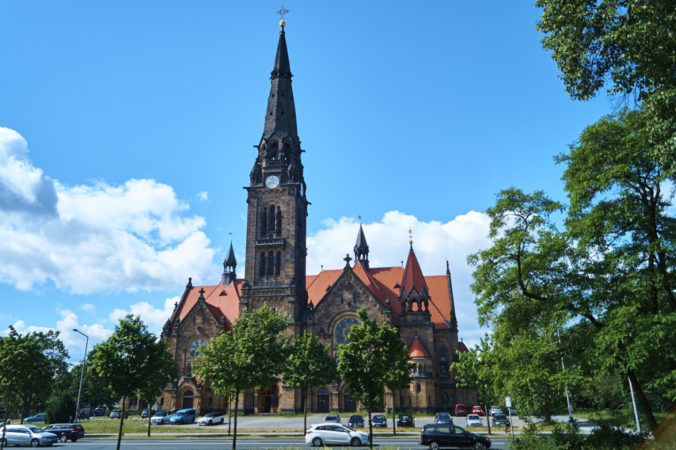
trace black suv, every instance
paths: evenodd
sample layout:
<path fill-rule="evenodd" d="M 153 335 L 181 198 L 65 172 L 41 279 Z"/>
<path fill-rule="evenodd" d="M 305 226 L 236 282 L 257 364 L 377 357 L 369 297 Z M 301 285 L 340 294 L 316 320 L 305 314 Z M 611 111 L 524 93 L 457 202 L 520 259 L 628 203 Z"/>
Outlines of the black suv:
<path fill-rule="evenodd" d="M 479 449 L 491 447 L 491 441 L 486 437 L 469 432 L 457 426 L 444 424 L 428 424 L 423 427 L 420 437 L 420 445 L 428 445 L 430 449 L 435 450 L 444 447 L 449 447 L 474 448 Z"/>
<path fill-rule="evenodd" d="M 73 443 L 85 436 L 85 431 L 82 425 L 74 423 L 75 424 L 51 424 L 44 428 L 46 431 L 57 435 L 57 439 L 61 442 L 66 442 L 69 438 Z"/>
<path fill-rule="evenodd" d="M 383 427 L 383 428 L 387 427 L 387 420 L 385 416 L 383 415 L 374 415 L 372 418 L 372 426 L 375 427 Z"/>
<path fill-rule="evenodd" d="M 98 407 L 93 410 L 91 415 L 94 416 L 106 416 L 107 414 L 107 408 L 105 407 Z"/>
<path fill-rule="evenodd" d="M 412 415 L 404 414 L 400 414 L 398 417 L 397 422 L 397 426 L 415 427 L 415 423 L 414 419 Z"/>
<path fill-rule="evenodd" d="M 364 420 L 363 416 L 359 415 L 351 415 L 348 421 L 348 426 L 353 428 L 360 427 L 364 427 Z"/>

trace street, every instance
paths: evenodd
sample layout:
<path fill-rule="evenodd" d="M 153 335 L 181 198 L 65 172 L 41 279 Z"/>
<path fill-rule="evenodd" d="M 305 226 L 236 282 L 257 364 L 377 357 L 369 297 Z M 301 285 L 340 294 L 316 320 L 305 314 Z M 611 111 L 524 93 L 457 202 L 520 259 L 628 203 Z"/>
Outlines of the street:
<path fill-rule="evenodd" d="M 184 449 L 230 449 L 232 444 L 231 439 L 194 439 L 150 439 L 146 440 L 130 439 L 122 439 L 121 448 L 128 449 L 173 449 L 177 450 Z M 296 438 L 237 438 L 237 449 L 290 448 L 312 448 L 305 444 L 302 437 Z M 86 438 L 75 443 L 55 444 L 52 448 L 88 450 L 107 450 L 114 449 L 116 445 L 116 439 L 90 439 Z M 396 439 L 388 437 L 375 437 L 374 442 L 374 447 L 384 447 L 400 449 L 421 449 L 425 447 L 418 445 L 418 439 L 409 437 Z M 492 439 L 492 449 L 505 449 L 506 439 Z M 337 449 L 342 447 L 331 447 Z"/>

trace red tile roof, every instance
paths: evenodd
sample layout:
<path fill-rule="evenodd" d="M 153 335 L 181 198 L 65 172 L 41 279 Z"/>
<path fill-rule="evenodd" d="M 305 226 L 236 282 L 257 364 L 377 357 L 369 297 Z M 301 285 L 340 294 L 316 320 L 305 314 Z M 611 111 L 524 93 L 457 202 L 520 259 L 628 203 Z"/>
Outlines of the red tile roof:
<path fill-rule="evenodd" d="M 228 323 L 227 328 L 239 317 L 239 309 L 240 289 L 244 279 L 239 279 L 225 287 L 220 284 L 215 286 L 193 286 L 188 293 L 184 303 L 179 306 L 178 316 L 182 321 L 198 301 L 200 288 L 205 290 L 204 296 L 207 304 L 219 320 L 223 314 L 226 318 Z M 368 271 L 358 262 L 352 267 L 355 274 L 371 291 L 378 300 L 385 306 L 389 298 L 394 323 L 398 323 L 401 312 L 401 305 L 399 301 L 400 284 L 406 274 L 403 267 L 394 267 L 372 268 Z M 426 286 L 430 295 L 429 310 L 434 328 L 449 328 L 451 320 L 451 303 L 446 274 L 436 276 L 427 276 L 417 282 Z M 340 270 L 324 270 L 316 275 L 310 275 L 306 277 L 306 287 L 308 294 L 308 302 L 312 302 L 315 307 L 319 305 L 330 288 L 344 271 Z M 416 258 L 412 251 L 409 255 L 409 261 L 412 254 Z M 419 269 L 416 259 L 415 263 Z"/>
<path fill-rule="evenodd" d="M 430 355 L 423 343 L 418 336 L 415 336 L 409 348 L 409 356 L 412 358 L 430 358 Z"/>
<path fill-rule="evenodd" d="M 469 351 L 464 342 L 460 341 L 458 344 L 457 351 L 460 352 L 467 352 Z"/>

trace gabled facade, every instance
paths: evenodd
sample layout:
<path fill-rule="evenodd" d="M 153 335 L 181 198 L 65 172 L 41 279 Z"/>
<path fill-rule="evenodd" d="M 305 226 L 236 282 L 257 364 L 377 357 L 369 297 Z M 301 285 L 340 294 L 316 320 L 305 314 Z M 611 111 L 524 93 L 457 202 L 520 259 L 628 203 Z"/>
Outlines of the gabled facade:
<path fill-rule="evenodd" d="M 219 284 L 207 286 L 194 286 L 189 282 L 162 334 L 175 358 L 179 371 L 179 379 L 166 389 L 159 402 L 161 409 L 193 407 L 205 411 L 226 409 L 226 403 L 191 375 L 198 344 L 229 330 L 240 315 L 266 304 L 291 318 L 287 333 L 296 337 L 306 330 L 318 336 L 335 356 L 339 345 L 347 340 L 351 326 L 359 322 L 356 311 L 364 306 L 371 318 L 397 327 L 402 341 L 407 345 L 415 368 L 412 372 L 413 382 L 408 390 L 387 393 L 385 406 L 418 411 L 448 411 L 457 403 L 476 404 L 475 390 L 457 388 L 449 368 L 459 349 L 457 325 L 449 264 L 444 275 L 424 276 L 411 243 L 405 267 L 369 267 L 369 248 L 362 225 L 358 228 L 353 258 L 347 255 L 342 269 L 324 270 L 315 275 L 306 275 L 306 221 L 308 204 L 291 82 L 291 74 L 283 22 L 282 21 L 265 118 L 263 135 L 256 146 L 258 152 L 246 186 L 248 206 L 244 279 L 236 279 L 236 261 L 231 244 L 224 263 L 224 271 Z M 281 382 L 278 386 L 244 394 L 239 403 L 245 412 L 297 411 L 301 409 L 301 393 Z M 349 387 L 339 379 L 328 385 L 315 388 L 311 394 L 310 404 L 313 411 L 355 411 L 358 406 L 350 395 Z"/>

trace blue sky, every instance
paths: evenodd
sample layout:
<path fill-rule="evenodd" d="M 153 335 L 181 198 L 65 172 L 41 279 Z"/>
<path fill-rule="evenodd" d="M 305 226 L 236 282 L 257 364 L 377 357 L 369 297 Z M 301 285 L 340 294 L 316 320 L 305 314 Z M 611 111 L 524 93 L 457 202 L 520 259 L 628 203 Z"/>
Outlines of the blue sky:
<path fill-rule="evenodd" d="M 14 324 L 19 330 L 58 329 L 75 359 L 83 349 L 82 338 L 69 330 L 77 326 L 98 341 L 108 336 L 120 316 L 131 310 L 159 330 L 190 275 L 200 284 L 217 284 L 231 232 L 240 271 L 243 267 L 246 205 L 244 191 L 261 134 L 278 33 L 278 2 L 80 1 L 46 2 L 0 0 L 3 69 L 0 73 L 0 221 L 0 330 Z M 308 221 L 308 272 L 342 267 L 342 257 L 352 249 L 361 215 L 370 247 L 372 265 L 398 265 L 406 256 L 409 226 L 413 228 L 414 245 L 425 274 L 443 274 L 446 260 L 451 262 L 461 338 L 472 345 L 480 335 L 465 256 L 487 245 L 485 211 L 503 188 L 542 189 L 562 200 L 561 170 L 551 157 L 566 150 L 586 126 L 616 108 L 612 100 L 602 96 L 590 102 L 571 102 L 535 28 L 540 13 L 531 2 L 362 2 L 290 1 L 286 28 L 310 206 Z"/>

